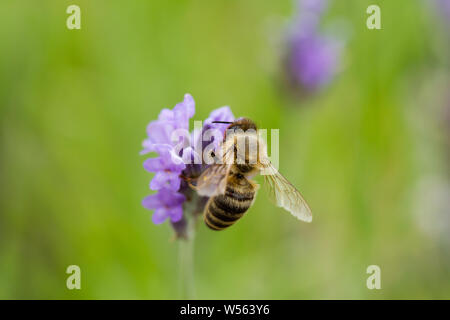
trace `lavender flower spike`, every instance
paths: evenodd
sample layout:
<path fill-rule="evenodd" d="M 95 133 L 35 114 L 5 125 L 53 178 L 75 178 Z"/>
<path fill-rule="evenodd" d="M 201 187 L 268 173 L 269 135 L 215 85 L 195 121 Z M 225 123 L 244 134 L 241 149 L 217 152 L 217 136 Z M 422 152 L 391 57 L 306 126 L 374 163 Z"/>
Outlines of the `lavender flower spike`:
<path fill-rule="evenodd" d="M 286 69 L 288 78 L 293 88 L 301 91 L 312 92 L 322 88 L 332 80 L 336 73 L 341 54 L 342 44 L 338 39 L 334 39 L 329 36 L 322 34 L 319 29 L 319 23 L 327 3 L 327 1 L 321 0 L 298 0 L 298 11 L 288 32 L 287 45 Z"/>
<path fill-rule="evenodd" d="M 142 143 L 144 148 L 141 154 L 146 154 L 150 152 L 156 152 L 158 156 L 145 160 L 144 165 L 145 170 L 156 173 L 150 183 L 150 188 L 158 192 L 148 196 L 143 200 L 142 205 L 146 208 L 154 211 L 152 221 L 156 224 L 160 224 L 169 219 L 178 237 L 186 237 L 187 219 L 201 213 L 206 203 L 207 198 L 199 196 L 190 188 L 188 181 L 199 176 L 206 167 L 193 159 L 203 156 L 195 151 L 203 152 L 205 148 L 211 141 L 202 141 L 203 133 L 211 129 L 215 130 L 223 135 L 226 129 L 226 125 L 213 123 L 213 121 L 233 121 L 234 117 L 229 107 L 222 107 L 211 112 L 210 116 L 205 120 L 203 128 L 189 134 L 189 119 L 193 117 L 195 112 L 195 102 L 190 94 L 186 94 L 183 101 L 179 103 L 172 109 L 163 109 L 160 113 L 157 120 L 151 122 L 147 127 L 148 138 Z M 186 135 L 176 141 L 172 141 L 172 133 L 178 129 L 186 130 Z M 178 147 L 180 142 L 183 147 L 180 151 Z"/>
<path fill-rule="evenodd" d="M 172 110 L 168 109 L 163 109 L 160 113 L 157 120 L 153 121 L 148 125 L 147 130 L 148 137 L 143 143 L 144 150 L 140 154 L 152 152 L 158 153 L 158 157 L 147 159 L 144 163 L 144 167 L 147 171 L 156 173 L 150 183 L 150 188 L 159 192 L 145 198 L 143 204 L 147 209 L 154 210 L 153 218 L 153 222 L 157 224 L 161 223 L 168 218 L 173 222 L 179 221 L 182 217 L 182 205 L 185 200 L 185 196 L 179 192 L 181 185 L 181 180 L 180 176 L 182 172 L 186 167 L 182 160 L 182 155 L 175 152 L 175 148 L 177 141 L 172 141 L 171 136 L 175 129 L 183 129 L 187 130 L 189 127 L 189 119 L 195 114 L 195 104 L 194 100 L 190 94 L 185 94 L 183 102 L 177 104 Z"/>
<path fill-rule="evenodd" d="M 162 189 L 156 194 L 150 195 L 145 198 L 142 203 L 145 208 L 155 211 L 152 217 L 152 221 L 156 224 L 161 224 L 169 217 L 172 222 L 177 222 L 181 220 L 183 213 L 182 205 L 186 199 L 185 196 L 179 193 L 170 191 L 166 189 Z"/>
<path fill-rule="evenodd" d="M 315 34 L 292 39 L 289 60 L 291 79 L 295 84 L 309 91 L 314 91 L 323 87 L 331 81 L 336 72 L 340 54 L 340 46 L 338 42 L 324 36 Z"/>

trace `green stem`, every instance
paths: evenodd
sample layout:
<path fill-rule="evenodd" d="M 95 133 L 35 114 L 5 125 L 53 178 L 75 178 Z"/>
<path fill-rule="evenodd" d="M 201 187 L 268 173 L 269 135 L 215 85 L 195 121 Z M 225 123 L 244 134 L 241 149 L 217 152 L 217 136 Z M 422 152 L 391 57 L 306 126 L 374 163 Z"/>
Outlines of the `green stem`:
<path fill-rule="evenodd" d="M 194 251 L 195 229 L 195 223 L 194 219 L 189 219 L 188 224 L 187 236 L 186 239 L 179 239 L 179 265 L 180 287 L 180 299 L 195 299 L 195 293 L 194 270 Z"/>

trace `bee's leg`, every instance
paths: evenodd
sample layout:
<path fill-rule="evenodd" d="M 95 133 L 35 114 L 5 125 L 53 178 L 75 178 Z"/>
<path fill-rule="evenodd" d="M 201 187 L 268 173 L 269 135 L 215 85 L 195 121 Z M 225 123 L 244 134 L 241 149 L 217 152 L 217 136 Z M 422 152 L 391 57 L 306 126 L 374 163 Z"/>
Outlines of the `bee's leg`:
<path fill-rule="evenodd" d="M 197 187 L 196 186 L 192 184 L 192 180 L 193 181 L 197 180 L 197 178 L 193 178 L 184 176 L 185 175 L 180 174 L 180 178 L 181 178 L 187 182 L 189 186 L 190 187 L 194 190 L 197 190 Z"/>
<path fill-rule="evenodd" d="M 197 186 L 193 185 L 192 183 L 188 182 L 189 187 L 192 188 L 192 189 L 197 191 Z"/>

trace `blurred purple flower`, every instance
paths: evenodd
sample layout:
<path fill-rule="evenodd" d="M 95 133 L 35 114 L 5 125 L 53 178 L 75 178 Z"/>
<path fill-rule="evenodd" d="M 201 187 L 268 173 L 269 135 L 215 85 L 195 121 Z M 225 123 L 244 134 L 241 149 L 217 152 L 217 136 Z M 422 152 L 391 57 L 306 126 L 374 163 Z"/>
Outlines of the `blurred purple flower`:
<path fill-rule="evenodd" d="M 292 40 L 291 45 L 291 53 L 289 58 L 289 62 L 293 79 L 295 83 L 310 91 L 313 91 L 322 87 L 331 81 L 336 72 L 340 52 L 338 43 L 326 37 L 316 34 L 297 38 Z"/>
<path fill-rule="evenodd" d="M 298 9 L 300 13 L 301 14 L 305 12 L 310 13 L 321 14 L 324 10 L 328 4 L 328 0 L 302 0 L 297 2 Z"/>
<path fill-rule="evenodd" d="M 447 151 L 449 158 L 450 156 L 450 94 L 447 94 L 444 104 L 443 120 L 444 124 L 444 140 L 447 146 Z M 450 161 L 447 161 L 447 163 L 450 163 Z"/>
<path fill-rule="evenodd" d="M 442 15 L 448 24 L 449 22 L 450 24 L 450 1 L 448 0 L 437 0 L 437 7 L 439 11 Z"/>
<path fill-rule="evenodd" d="M 328 1 L 320 0 L 298 0 L 298 11 L 290 29 L 287 41 L 288 43 L 288 48 L 286 64 L 288 78 L 293 87 L 302 91 L 308 91 L 313 92 L 323 87 L 331 81 L 335 75 L 338 67 L 342 48 L 342 42 L 329 36 L 321 34 L 319 30 L 319 24 Z"/>
<path fill-rule="evenodd" d="M 201 212 L 207 199 L 200 198 L 193 192 L 186 180 L 199 176 L 205 167 L 202 163 L 195 165 L 194 160 L 202 157 L 202 151 L 211 141 L 204 142 L 202 138 L 204 132 L 209 129 L 214 129 L 223 134 L 227 125 L 211 123 L 215 121 L 233 121 L 234 117 L 229 107 L 222 107 L 213 111 L 205 121 L 202 129 L 189 133 L 189 120 L 195 114 L 195 102 L 190 94 L 186 94 L 183 101 L 177 104 L 173 109 L 163 109 L 160 113 L 157 120 L 151 122 L 147 127 L 148 138 L 144 140 L 142 154 L 146 154 L 150 152 L 156 152 L 159 157 L 146 159 L 143 166 L 147 171 L 156 173 L 150 183 L 150 189 L 158 191 L 157 193 L 147 196 L 142 203 L 145 208 L 154 211 L 152 221 L 156 224 L 160 224 L 169 218 L 178 236 L 185 236 L 186 220 L 183 216 L 183 208 L 189 202 L 194 211 Z M 187 136 L 172 140 L 172 135 L 176 129 L 182 129 L 187 132 Z M 177 151 L 176 147 L 181 142 L 183 147 L 181 151 Z"/>

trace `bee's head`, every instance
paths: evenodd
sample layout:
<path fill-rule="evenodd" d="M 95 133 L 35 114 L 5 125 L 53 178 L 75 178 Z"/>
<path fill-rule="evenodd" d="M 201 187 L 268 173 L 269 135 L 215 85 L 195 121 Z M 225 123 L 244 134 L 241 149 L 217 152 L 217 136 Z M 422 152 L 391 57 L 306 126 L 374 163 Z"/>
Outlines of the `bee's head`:
<path fill-rule="evenodd" d="M 242 117 L 234 121 L 227 129 L 227 130 L 232 129 L 240 129 L 244 131 L 251 130 L 257 130 L 257 126 L 256 125 L 251 119 Z"/>
<path fill-rule="evenodd" d="M 227 132 L 240 130 L 238 131 L 244 131 L 244 132 L 248 130 L 252 131 L 256 131 L 257 130 L 257 126 L 256 125 L 251 119 L 247 118 L 241 117 L 232 122 L 224 121 L 213 121 L 213 123 L 219 123 L 228 124 L 228 126 L 226 130 L 224 139 L 226 139 L 226 136 Z"/>

